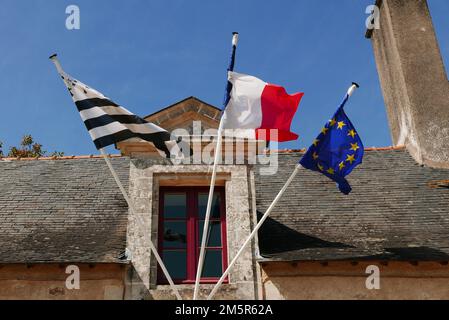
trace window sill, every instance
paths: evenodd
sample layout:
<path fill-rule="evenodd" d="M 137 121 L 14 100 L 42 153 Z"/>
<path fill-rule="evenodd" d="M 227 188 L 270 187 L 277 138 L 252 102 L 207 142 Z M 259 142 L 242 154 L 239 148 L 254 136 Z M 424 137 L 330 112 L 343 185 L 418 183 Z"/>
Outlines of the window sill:
<path fill-rule="evenodd" d="M 205 279 L 200 281 L 200 285 L 212 284 L 215 285 L 218 281 L 220 279 L 216 278 L 218 279 Z M 191 280 L 187 280 L 189 281 L 178 282 L 177 284 L 175 281 L 175 285 L 195 285 L 195 281 Z M 159 283 L 156 285 L 166 286 L 164 285 L 169 286 L 169 284 L 167 283 Z M 222 284 L 228 284 L 228 280 L 227 279 L 223 281 Z"/>
<path fill-rule="evenodd" d="M 194 288 L 194 283 L 190 284 L 175 284 L 176 288 L 181 291 L 186 290 L 193 290 Z M 239 287 L 235 284 L 223 283 L 218 291 L 223 290 L 235 290 Z M 150 290 L 165 291 L 171 291 L 171 289 L 170 285 L 166 284 L 159 284 L 155 287 Z M 201 290 L 205 289 L 210 290 L 214 289 L 215 283 L 204 283 L 206 284 L 201 284 L 200 288 Z"/>

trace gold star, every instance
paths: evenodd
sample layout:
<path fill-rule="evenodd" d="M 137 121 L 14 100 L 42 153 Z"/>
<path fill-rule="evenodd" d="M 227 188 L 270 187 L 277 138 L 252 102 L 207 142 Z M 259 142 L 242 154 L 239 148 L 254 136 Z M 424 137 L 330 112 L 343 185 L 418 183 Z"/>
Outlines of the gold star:
<path fill-rule="evenodd" d="M 337 125 L 337 129 L 343 129 L 343 128 L 346 124 L 345 125 L 344 121 L 339 121 Z"/>
<path fill-rule="evenodd" d="M 346 161 L 351 163 L 350 164 L 355 161 L 355 155 L 347 155 L 347 157 Z"/>
<path fill-rule="evenodd" d="M 353 139 L 355 136 L 356 135 L 358 134 L 356 133 L 355 130 L 352 129 L 348 132 L 348 136 L 351 136 Z"/>
<path fill-rule="evenodd" d="M 322 133 L 325 135 L 329 129 L 325 127 L 324 126 L 321 130 L 321 134 Z"/>
<path fill-rule="evenodd" d="M 329 168 L 327 171 L 327 173 L 331 174 L 332 176 L 335 172 L 333 168 Z"/>
<path fill-rule="evenodd" d="M 312 156 L 314 160 L 317 160 L 319 156 L 318 155 L 316 152 L 313 152 Z"/>
<path fill-rule="evenodd" d="M 357 149 L 361 148 L 359 147 L 357 141 L 356 143 L 352 144 L 354 143 L 350 143 L 351 145 L 351 146 L 350 150 L 357 151 Z"/>
<path fill-rule="evenodd" d="M 345 167 L 344 162 L 343 160 L 339 165 L 339 169 L 341 170 Z"/>
<path fill-rule="evenodd" d="M 335 125 L 336 123 L 336 121 L 334 117 L 333 119 L 329 120 L 329 124 L 331 127 Z"/>
<path fill-rule="evenodd" d="M 324 169 L 324 167 L 320 164 L 318 162 L 317 166 L 320 171 L 323 171 Z"/>
<path fill-rule="evenodd" d="M 314 147 L 315 145 L 316 147 L 319 141 L 318 139 L 314 139 L 313 143 Z"/>

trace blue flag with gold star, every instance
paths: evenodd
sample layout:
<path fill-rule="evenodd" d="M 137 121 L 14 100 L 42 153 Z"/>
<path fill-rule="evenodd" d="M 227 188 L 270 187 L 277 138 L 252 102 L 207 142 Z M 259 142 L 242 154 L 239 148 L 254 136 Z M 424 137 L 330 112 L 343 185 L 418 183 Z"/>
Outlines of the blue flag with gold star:
<path fill-rule="evenodd" d="M 353 125 L 345 113 L 343 109 L 353 90 L 350 89 L 332 118 L 326 124 L 321 130 L 321 132 L 317 137 L 299 162 L 304 167 L 311 170 L 320 172 L 337 183 L 339 190 L 345 194 L 350 194 L 351 188 L 345 177 L 361 162 L 364 154 L 364 148 L 361 140 Z"/>

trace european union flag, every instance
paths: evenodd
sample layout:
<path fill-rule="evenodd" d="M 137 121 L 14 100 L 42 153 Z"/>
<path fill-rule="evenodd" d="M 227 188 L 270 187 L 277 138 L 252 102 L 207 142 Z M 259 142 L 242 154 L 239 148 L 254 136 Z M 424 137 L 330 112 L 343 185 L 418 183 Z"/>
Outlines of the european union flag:
<path fill-rule="evenodd" d="M 345 194 L 349 194 L 352 189 L 345 178 L 356 166 L 362 162 L 364 152 L 364 148 L 361 140 L 353 125 L 345 113 L 343 108 L 353 91 L 358 85 L 354 83 L 344 98 L 334 115 L 321 130 L 321 132 L 299 162 L 304 167 L 311 170 L 320 172 L 337 183 L 340 191 Z"/>

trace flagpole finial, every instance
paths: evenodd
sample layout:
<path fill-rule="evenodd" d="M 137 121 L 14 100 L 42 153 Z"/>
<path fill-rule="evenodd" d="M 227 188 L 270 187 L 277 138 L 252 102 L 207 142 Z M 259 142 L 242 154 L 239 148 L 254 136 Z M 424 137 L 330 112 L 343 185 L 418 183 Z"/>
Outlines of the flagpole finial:
<path fill-rule="evenodd" d="M 347 93 L 350 97 L 352 95 L 355 90 L 355 89 L 360 87 L 359 84 L 355 83 L 357 82 L 352 82 L 352 84 L 350 88 L 349 88 Z"/>
<path fill-rule="evenodd" d="M 57 54 L 56 53 L 52 55 L 49 58 L 54 64 L 59 74 L 63 74 L 64 72 L 60 63 L 57 57 Z"/>
<path fill-rule="evenodd" d="M 238 32 L 234 32 L 232 33 L 233 35 L 232 44 L 233 46 L 237 46 L 239 34 Z"/>

